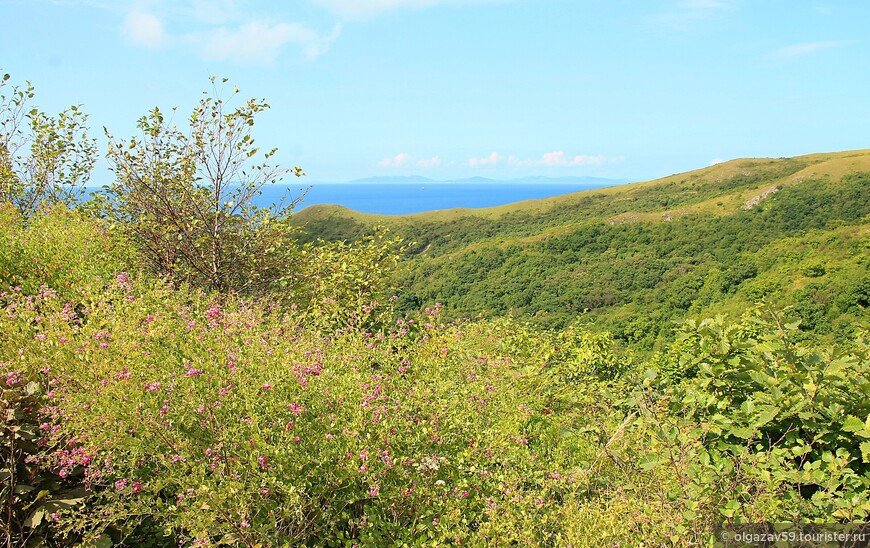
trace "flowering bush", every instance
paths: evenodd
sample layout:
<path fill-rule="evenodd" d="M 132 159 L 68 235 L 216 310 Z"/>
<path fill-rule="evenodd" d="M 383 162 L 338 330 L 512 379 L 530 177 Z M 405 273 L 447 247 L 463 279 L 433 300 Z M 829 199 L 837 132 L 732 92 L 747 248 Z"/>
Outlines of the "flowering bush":
<path fill-rule="evenodd" d="M 867 341 L 859 338 L 848 352 L 820 352 L 788 341 L 789 328 L 752 317 L 734 325 L 720 320 L 687 325 L 671 350 L 645 363 L 619 352 L 609 336 L 574 328 L 559 332 L 538 332 L 509 320 L 444 324 L 438 304 L 396 319 L 390 298 L 377 297 L 375 288 L 353 294 L 353 281 L 382 260 L 378 242 L 355 258 L 358 248 L 333 247 L 325 258 L 346 263 L 328 278 L 312 288 L 310 305 L 297 307 L 193 291 L 137 272 L 123 239 L 100 223 L 59 209 L 23 222 L 8 210 L 0 210 L 0 238 L 17 251 L 3 256 L 0 301 L 0 383 L 2 394 L 3 532 L 20 544 L 37 537 L 54 544 L 221 545 L 557 544 L 578 546 L 623 542 L 708 542 L 718 523 L 773 519 L 866 519 L 868 509 L 866 393 Z"/>
<path fill-rule="evenodd" d="M 0 360 L 4 375 L 20 375 L 46 388 L 40 395 L 38 451 L 27 458 L 37 467 L 82 489 L 88 496 L 59 507 L 33 506 L 28 513 L 42 512 L 55 534 L 86 541 L 109 538 L 134 542 L 153 537 L 172 543 L 340 542 L 343 538 L 379 544 L 419 539 L 446 542 L 471 537 L 500 538 L 509 530 L 520 539 L 552 539 L 559 527 L 559 517 L 549 517 L 549 529 L 530 525 L 546 516 L 566 512 L 558 503 L 572 487 L 583 443 L 561 435 L 557 419 L 544 416 L 543 399 L 532 390 L 534 374 L 503 351 L 502 337 L 483 324 L 442 325 L 439 306 L 384 326 L 391 299 L 366 302 L 349 316 L 311 326 L 311 314 L 224 298 L 218 302 L 120 269 L 89 288 L 62 294 L 46 286 L 32 293 L 13 289 L 2 294 Z M 82 223 L 74 231 L 100 231 L 99 224 Z M 528 522 L 528 530 L 514 526 L 519 515 Z"/>

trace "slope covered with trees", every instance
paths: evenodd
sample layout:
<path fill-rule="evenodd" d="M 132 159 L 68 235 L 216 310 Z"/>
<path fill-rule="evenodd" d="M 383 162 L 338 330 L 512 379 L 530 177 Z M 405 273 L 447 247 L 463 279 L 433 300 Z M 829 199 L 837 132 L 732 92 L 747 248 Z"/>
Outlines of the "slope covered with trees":
<path fill-rule="evenodd" d="M 303 224 L 309 237 L 352 240 L 375 223 L 387 226 L 410 243 L 406 266 L 397 280 L 402 304 L 408 311 L 434 299 L 443 302 L 452 317 L 493 317 L 508 314 L 543 327 L 563 327 L 579 319 L 609 331 L 625 343 L 646 349 L 672 339 L 673 321 L 690 314 L 740 311 L 763 298 L 793 311 L 802 320 L 801 329 L 832 338 L 853 333 L 854 321 L 866 307 L 868 226 L 870 207 L 870 152 L 859 151 L 776 160 L 739 160 L 656 181 L 483 210 L 456 210 L 401 217 L 379 217 L 322 207 L 304 209 L 293 221 Z"/>
<path fill-rule="evenodd" d="M 42 186 L 29 184 L 26 165 L 47 165 L 38 131 L 46 116 L 4 135 L 0 236 L 0 536 L 7 546 L 145 546 L 620 545 L 709 544 L 748 522 L 861 523 L 870 515 L 870 344 L 866 330 L 866 213 L 862 213 L 864 176 L 857 169 L 806 188 L 797 179 L 750 211 L 710 214 L 706 201 L 658 190 L 655 183 L 633 187 L 632 222 L 626 222 L 621 189 L 458 217 L 435 213 L 423 224 L 398 218 L 394 231 L 424 228 L 433 238 L 409 246 L 378 233 L 347 241 L 307 242 L 283 212 L 245 208 L 259 181 L 240 187 L 240 209 L 208 166 L 208 158 L 251 160 L 245 108 L 224 110 L 214 95 L 191 120 L 191 134 L 164 126 L 157 110 L 142 120 L 143 136 L 114 149 L 116 180 L 107 199 L 81 204 L 73 199 L 85 174 L 76 171 Z M 596 309 L 600 324 L 569 321 L 570 311 L 533 323 L 511 317 L 494 294 L 443 304 L 414 302 L 428 297 L 420 288 L 453 270 L 467 291 L 516 282 L 518 267 L 530 284 L 579 266 L 625 293 Z M 634 339 L 604 328 L 623 314 L 654 327 L 665 315 L 690 316 L 702 306 L 732 307 L 739 312 L 702 320 L 681 318 L 653 351 L 647 330 Z M 710 182 L 724 205 L 758 191 L 748 174 L 742 182 Z M 769 302 L 739 306 L 774 290 L 804 306 L 801 324 Z M 492 297 L 484 318 L 455 321 L 448 316 Z M 674 199 L 670 222 L 642 219 L 661 215 L 651 200 Z M 4 113 L 19 113 L 14 99 L 33 99 L 14 90 L 0 101 Z M 808 159 L 779 163 L 801 171 L 817 165 Z M 586 199 L 600 202 L 597 213 L 574 211 Z M 390 290 L 400 279 L 410 282 L 401 293 Z M 209 120 L 221 131 L 195 131 Z M 608 279 L 601 255 L 614 267 Z M 350 215 L 341 230 L 360 222 Z M 539 323 L 571 326 L 544 330 Z"/>

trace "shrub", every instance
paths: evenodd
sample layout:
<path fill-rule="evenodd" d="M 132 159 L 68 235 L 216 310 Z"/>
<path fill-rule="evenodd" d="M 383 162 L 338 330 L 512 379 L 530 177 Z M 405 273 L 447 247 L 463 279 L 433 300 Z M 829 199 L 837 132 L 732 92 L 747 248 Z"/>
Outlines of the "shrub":
<path fill-rule="evenodd" d="M 740 322 L 728 323 L 721 318 L 689 323 L 680 331 L 670 363 L 678 362 L 685 378 L 667 391 L 671 415 L 685 418 L 688 422 L 678 421 L 672 432 L 659 439 L 672 455 L 676 447 L 691 451 L 683 480 L 701 481 L 692 490 L 683 485 L 684 500 L 699 501 L 699 489 L 720 485 L 713 492 L 714 510 L 729 521 L 865 520 L 870 511 L 870 423 L 865 424 L 870 408 L 865 394 L 870 390 L 870 360 L 866 336 L 857 338 L 850 349 L 816 349 L 796 341 L 797 324 L 785 324 L 777 313 L 760 314 L 757 310 L 746 315 Z"/>
<path fill-rule="evenodd" d="M 217 304 L 120 275 L 79 322 L 71 322 L 63 303 L 52 296 L 34 299 L 13 295 L 2 317 L 0 327 L 9 336 L 2 344 L 2 355 L 50 386 L 42 418 L 49 426 L 42 443 L 49 449 L 40 463 L 58 475 L 80 474 L 89 495 L 83 507 L 58 509 L 56 531 L 91 542 L 101 535 L 132 544 L 151 536 L 164 542 L 239 543 L 323 543 L 351 539 L 366 545 L 425 540 L 443 543 L 477 535 L 494 540 L 508 525 L 520 539 L 553 540 L 560 523 L 551 513 L 571 486 L 573 464 L 580 455 L 575 440 L 561 438 L 558 418 L 545 415 L 543 401 L 530 388 L 520 365 L 497 353 L 499 345 L 482 325 L 443 326 L 435 308 L 418 320 L 407 319 L 380 333 L 345 328 L 326 336 L 310 330 L 294 314 L 278 316 L 240 301 Z M 524 530 L 518 523 L 535 524 L 538 515 L 549 527 Z"/>
<path fill-rule="evenodd" d="M 78 106 L 73 106 L 55 116 L 48 115 L 31 104 L 35 96 L 35 89 L 29 82 L 24 86 L 10 84 L 10 74 L 4 74 L 0 80 L 0 203 L 10 202 L 28 217 L 41 206 L 61 203 L 70 206 L 77 204 L 84 192 L 84 186 L 88 181 L 97 156 L 96 140 L 88 137 L 87 116 Z"/>
<path fill-rule="evenodd" d="M 62 206 L 41 210 L 26 220 L 19 210 L 11 204 L 0 204 L 0 292 L 16 286 L 24 295 L 35 295 L 44 286 L 59 294 L 59 298 L 77 303 L 85 303 L 105 285 L 111 284 L 116 274 L 126 270 L 136 271 L 137 254 L 121 231 L 105 222 L 89 217 L 78 211 L 68 210 Z"/>
<path fill-rule="evenodd" d="M 212 77 L 213 91 L 205 95 L 191 113 L 188 134 L 169 124 L 160 109 L 156 108 L 137 122 L 142 137 L 118 142 L 106 131 L 110 141 L 109 158 L 117 179 L 108 189 L 109 200 L 105 202 L 111 215 L 131 230 L 148 265 L 158 274 L 170 276 L 208 290 L 259 295 L 276 288 L 293 273 L 298 251 L 288 219 L 298 199 L 265 208 L 258 207 L 252 202 L 265 184 L 274 184 L 290 171 L 267 164 L 277 149 L 262 154 L 262 162 L 252 163 L 261 153 L 252 135 L 255 117 L 270 105 L 254 98 L 233 109 Z M 301 168 L 291 170 L 295 176 L 303 176 Z"/>

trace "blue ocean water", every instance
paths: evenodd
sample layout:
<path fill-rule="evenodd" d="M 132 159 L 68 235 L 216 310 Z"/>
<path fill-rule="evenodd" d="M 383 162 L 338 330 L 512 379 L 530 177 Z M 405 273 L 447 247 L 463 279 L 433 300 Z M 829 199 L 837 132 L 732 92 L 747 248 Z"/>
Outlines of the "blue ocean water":
<path fill-rule="evenodd" d="M 587 183 L 483 183 L 479 184 L 463 183 L 391 183 L 385 184 L 371 183 L 312 184 L 296 212 L 309 206 L 319 204 L 337 204 L 360 212 L 390 215 L 402 215 L 442 209 L 491 207 L 526 200 L 543 198 L 602 187 Z M 257 205 L 266 206 L 278 202 L 287 190 L 292 198 L 298 196 L 308 186 L 296 185 L 272 185 L 263 188 L 263 193 L 257 200 Z"/>

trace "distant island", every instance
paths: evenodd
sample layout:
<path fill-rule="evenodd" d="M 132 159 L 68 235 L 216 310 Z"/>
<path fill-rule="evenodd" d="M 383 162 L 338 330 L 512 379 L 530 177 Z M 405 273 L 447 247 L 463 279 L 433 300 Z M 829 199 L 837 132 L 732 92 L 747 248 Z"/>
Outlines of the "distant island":
<path fill-rule="evenodd" d="M 345 183 L 331 182 L 313 182 L 312 184 L 449 184 L 569 184 L 592 185 L 596 187 L 614 186 L 634 182 L 634 179 L 615 179 L 585 176 L 564 176 L 560 177 L 530 176 L 508 179 L 493 179 L 479 176 L 467 178 L 442 180 L 438 180 L 425 177 L 413 176 L 377 176 L 354 179 Z"/>

